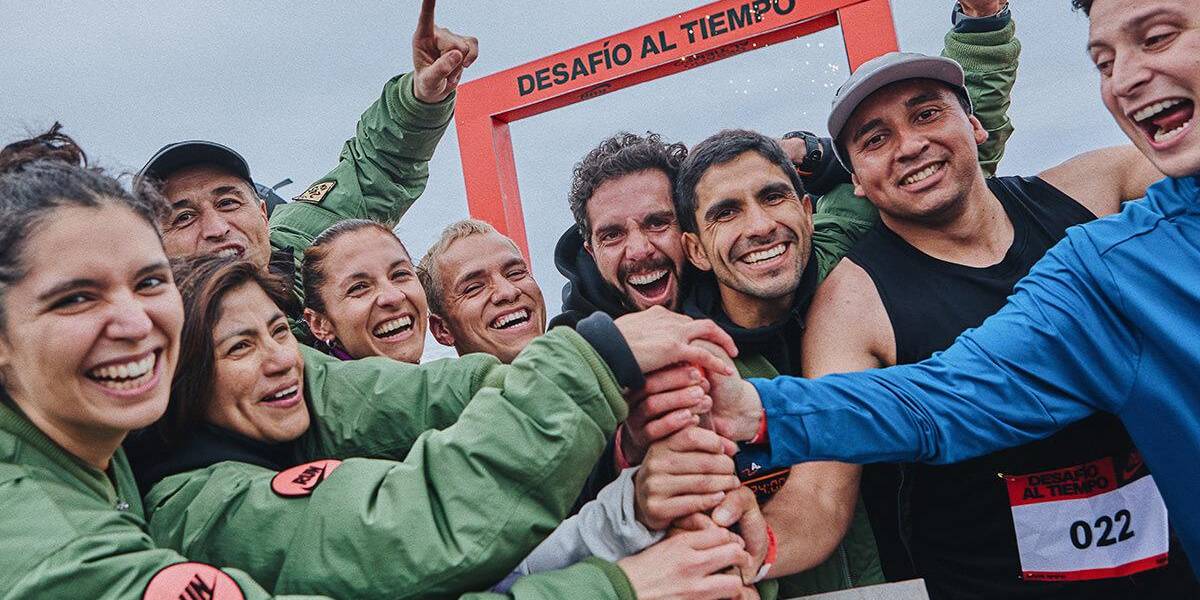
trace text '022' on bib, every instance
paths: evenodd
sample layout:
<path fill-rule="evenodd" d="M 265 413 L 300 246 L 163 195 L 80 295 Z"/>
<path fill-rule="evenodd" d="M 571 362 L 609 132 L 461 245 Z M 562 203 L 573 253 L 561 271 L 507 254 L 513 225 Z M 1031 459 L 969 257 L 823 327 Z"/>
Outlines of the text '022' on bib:
<path fill-rule="evenodd" d="M 1023 578 L 1028 580 L 1071 581 L 1120 577 L 1163 566 L 1168 560 L 1169 538 L 1167 511 L 1155 482 L 1137 452 L 1126 457 L 1102 459 L 1071 467 L 1023 475 L 1004 475 L 1008 489 Z"/>

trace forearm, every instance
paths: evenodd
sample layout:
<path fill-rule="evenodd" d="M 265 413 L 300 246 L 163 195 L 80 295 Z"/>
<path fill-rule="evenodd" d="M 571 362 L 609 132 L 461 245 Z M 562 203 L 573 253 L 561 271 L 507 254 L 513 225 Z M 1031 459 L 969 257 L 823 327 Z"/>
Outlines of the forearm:
<path fill-rule="evenodd" d="M 763 507 L 763 513 L 776 537 L 778 548 L 777 560 L 771 570 L 771 577 L 781 577 L 810 569 L 824 562 L 836 548 L 846 534 L 856 505 L 860 467 L 841 463 L 811 462 L 793 466 L 788 481 L 782 490 Z"/>
<path fill-rule="evenodd" d="M 337 222 L 356 218 L 371 219 L 393 227 L 424 191 L 428 177 L 428 163 L 453 114 L 454 94 L 438 104 L 426 104 L 413 97 L 411 73 L 389 80 L 380 97 L 365 111 L 357 124 L 355 137 L 345 143 L 336 166 L 290 202 L 276 207 L 269 221 L 271 245 L 277 249 L 291 249 L 296 265 L 296 294 L 302 299 L 303 291 L 299 280 L 303 253 L 320 233 Z"/>
<path fill-rule="evenodd" d="M 752 381 L 766 412 L 770 447 L 761 458 L 770 465 L 795 464 L 809 460 L 837 460 L 847 462 L 954 462 L 1039 439 L 1096 410 L 1118 411 L 1137 376 L 1141 343 L 1135 331 L 1131 331 L 1112 296 L 1119 287 L 1084 231 L 1076 231 L 1049 252 L 1017 286 L 1007 305 L 977 328 L 967 331 L 946 351 L 918 364 L 807 380 L 786 377 Z"/>
<path fill-rule="evenodd" d="M 311 399 L 311 409 L 315 417 L 312 425 L 302 440 L 307 456 L 343 458 L 358 456 L 389 458 L 402 461 L 419 435 L 430 429 L 443 429 L 455 423 L 474 395 L 483 387 L 499 387 L 510 368 L 492 357 L 478 354 L 456 359 L 444 359 L 420 365 L 411 365 L 384 358 L 372 358 L 353 361 L 339 361 L 309 348 L 301 347 L 305 360 L 306 395 Z"/>
<path fill-rule="evenodd" d="M 946 34 L 942 55 L 956 61 L 964 68 L 967 88 L 974 108 L 974 113 L 988 133 L 988 140 L 978 147 L 980 163 L 985 175 L 991 176 L 995 174 L 997 166 L 1003 155 L 1005 146 L 1015 128 L 1008 116 L 1011 91 L 1016 79 L 1021 46 L 1015 35 L 1015 24 L 1010 18 L 1001 28 L 991 31 L 962 33 L 952 30 Z"/>

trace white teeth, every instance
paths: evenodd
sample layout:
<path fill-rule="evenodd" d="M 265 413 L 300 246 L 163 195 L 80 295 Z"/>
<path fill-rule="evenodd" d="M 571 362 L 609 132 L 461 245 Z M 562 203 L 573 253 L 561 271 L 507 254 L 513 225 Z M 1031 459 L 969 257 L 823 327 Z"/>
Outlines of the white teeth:
<path fill-rule="evenodd" d="M 907 176 L 901 182 L 902 185 L 909 185 L 924 180 L 941 169 L 944 163 L 936 163 L 914 174 Z"/>
<path fill-rule="evenodd" d="M 635 275 L 633 275 L 628 278 L 628 282 L 634 285 L 645 285 L 656 281 L 664 277 L 668 274 L 668 270 L 664 269 L 661 269 L 650 273 Z"/>
<path fill-rule="evenodd" d="M 1155 142 L 1163 142 L 1175 137 L 1191 124 L 1191 120 L 1188 121 L 1169 131 L 1160 131 L 1156 132 L 1153 137 Z"/>
<path fill-rule="evenodd" d="M 277 400 L 292 396 L 297 392 L 298 386 L 294 386 L 296 385 L 290 387 L 272 395 L 267 398 L 267 400 Z"/>
<path fill-rule="evenodd" d="M 143 359 L 119 365 L 108 366 L 92 369 L 88 374 L 104 386 L 120 390 L 136 388 L 144 383 L 152 375 L 156 360 L 156 355 L 152 353 Z"/>
<path fill-rule="evenodd" d="M 218 256 L 223 257 L 229 257 L 236 256 L 238 252 L 233 248 L 229 248 L 227 249 L 223 249 L 218 252 Z"/>
<path fill-rule="evenodd" d="M 751 253 L 744 258 L 743 261 L 749 263 L 755 263 L 770 259 L 780 255 L 785 251 L 785 244 L 779 244 L 764 250 Z"/>
<path fill-rule="evenodd" d="M 524 319 L 528 319 L 528 311 L 524 309 L 520 309 L 520 310 L 504 315 L 494 320 L 491 326 L 498 329 L 504 327 L 512 322 Z"/>
<path fill-rule="evenodd" d="M 1172 99 L 1159 102 L 1139 110 L 1133 116 L 1134 120 L 1139 122 L 1152 117 L 1162 112 L 1167 109 L 1182 103 L 1183 99 Z"/>
<path fill-rule="evenodd" d="M 385 337 L 395 331 L 405 328 L 410 327 L 412 323 L 412 316 L 405 315 L 386 322 L 377 327 L 373 333 L 379 337 Z"/>

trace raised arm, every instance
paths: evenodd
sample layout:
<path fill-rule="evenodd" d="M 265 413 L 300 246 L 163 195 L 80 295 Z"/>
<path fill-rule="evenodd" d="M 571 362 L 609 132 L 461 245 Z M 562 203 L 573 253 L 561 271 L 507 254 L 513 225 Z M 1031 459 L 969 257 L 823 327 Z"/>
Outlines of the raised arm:
<path fill-rule="evenodd" d="M 988 139 L 978 147 L 979 160 L 985 176 L 994 176 L 1006 144 L 1014 129 L 1008 113 L 1012 88 L 1016 80 L 1021 45 L 1015 35 L 1015 26 L 1004 0 L 968 0 L 959 3 L 962 12 L 956 16 L 957 23 L 945 36 L 942 56 L 953 59 L 963 67 L 966 77 L 966 86 L 974 108 L 974 113 L 988 133 Z"/>
<path fill-rule="evenodd" d="M 425 0 L 412 42 L 414 70 L 385 84 L 381 97 L 364 112 L 357 125 L 355 137 L 345 143 L 336 166 L 290 202 L 276 208 L 269 221 L 271 242 L 274 249 L 291 249 L 296 263 L 296 293 L 301 299 L 303 292 L 299 281 L 302 253 L 321 232 L 338 221 L 355 218 L 371 219 L 393 227 L 424 191 L 428 177 L 428 163 L 453 114 L 455 90 L 462 73 L 476 58 L 479 47 L 475 38 L 460 36 L 433 24 L 434 0 Z"/>

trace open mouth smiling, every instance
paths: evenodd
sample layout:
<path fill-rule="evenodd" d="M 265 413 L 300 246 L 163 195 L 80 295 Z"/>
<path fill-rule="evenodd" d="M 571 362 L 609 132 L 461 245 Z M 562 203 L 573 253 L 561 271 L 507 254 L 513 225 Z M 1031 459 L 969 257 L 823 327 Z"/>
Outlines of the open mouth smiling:
<path fill-rule="evenodd" d="M 635 290 L 639 294 L 647 298 L 656 298 L 664 294 L 668 289 L 670 282 L 670 278 L 671 270 L 664 268 L 654 269 L 654 270 L 642 273 L 630 274 L 626 279 L 627 284 Z"/>
<path fill-rule="evenodd" d="M 297 404 L 299 401 L 299 383 L 292 383 L 285 387 L 265 396 L 259 400 L 259 403 L 276 408 L 288 408 Z"/>
<path fill-rule="evenodd" d="M 784 254 L 787 250 L 787 243 L 780 243 L 761 250 L 749 252 L 739 259 L 743 263 L 753 266 L 768 262 Z"/>
<path fill-rule="evenodd" d="M 229 245 L 221 247 L 216 250 L 216 255 L 223 258 L 234 257 L 241 257 L 244 253 L 244 248 L 236 245 Z"/>
<path fill-rule="evenodd" d="M 1194 112 L 1194 102 L 1185 98 L 1177 97 L 1155 102 L 1132 112 L 1128 116 L 1145 134 L 1154 146 L 1164 146 L 1178 138 L 1192 126 Z"/>
<path fill-rule="evenodd" d="M 139 358 L 121 362 L 111 363 L 90 369 L 86 374 L 88 378 L 103 387 L 113 391 L 126 392 L 140 389 L 147 386 L 156 378 L 156 369 L 159 358 L 159 351 L 152 351 Z"/>
<path fill-rule="evenodd" d="M 411 315 L 403 315 L 399 317 L 385 321 L 373 329 L 372 333 L 374 337 L 385 340 L 390 338 L 394 338 L 406 334 L 412 330 L 413 323 L 413 319 Z"/>
<path fill-rule="evenodd" d="M 530 322 L 530 311 L 524 308 L 503 314 L 492 321 L 489 325 L 490 328 L 497 330 L 505 330 L 518 328 L 525 324 Z"/>
<path fill-rule="evenodd" d="M 914 186 L 938 173 L 944 169 L 947 163 L 943 161 L 939 161 L 915 171 L 907 174 L 899 180 L 899 185 L 903 187 Z"/>

